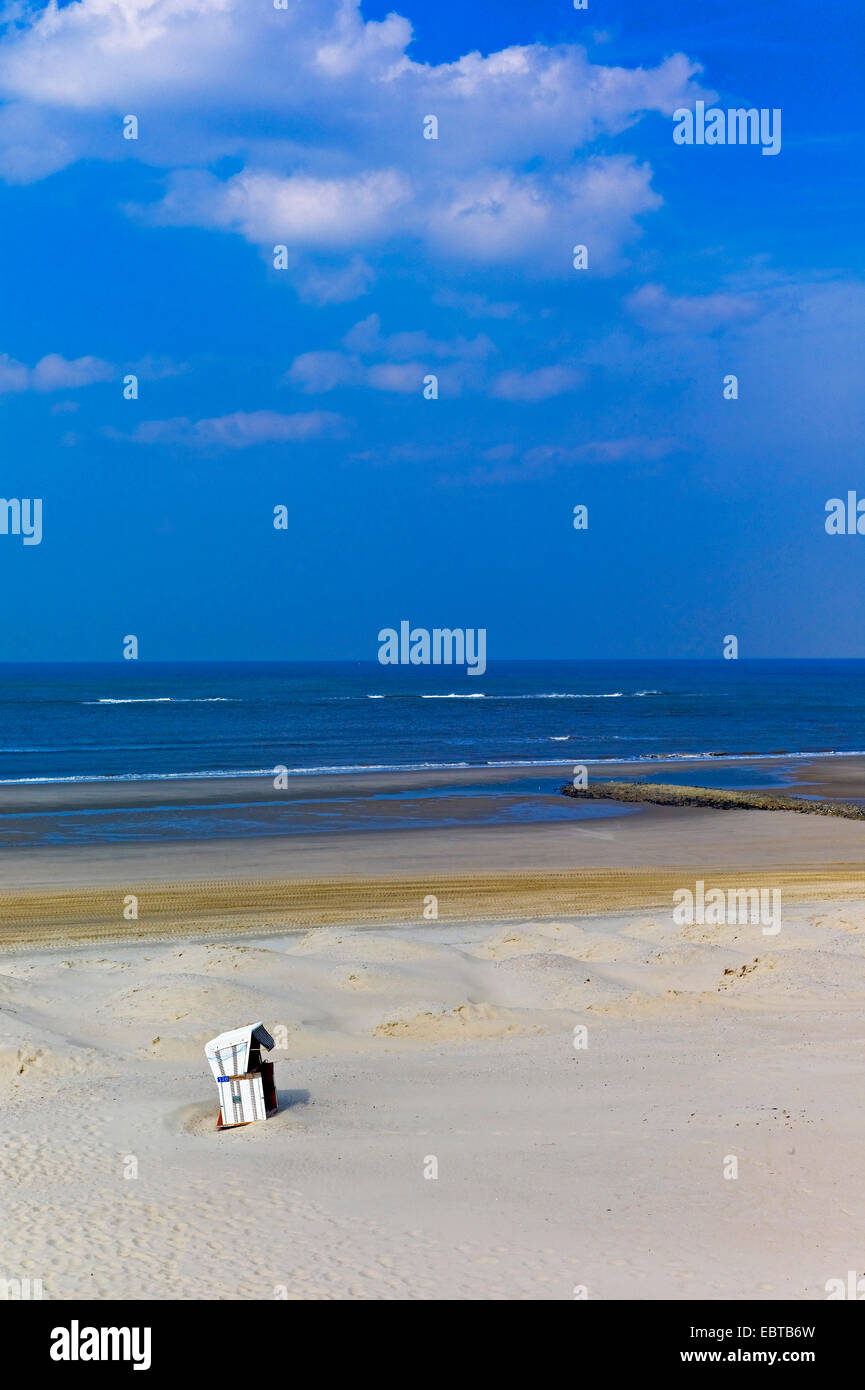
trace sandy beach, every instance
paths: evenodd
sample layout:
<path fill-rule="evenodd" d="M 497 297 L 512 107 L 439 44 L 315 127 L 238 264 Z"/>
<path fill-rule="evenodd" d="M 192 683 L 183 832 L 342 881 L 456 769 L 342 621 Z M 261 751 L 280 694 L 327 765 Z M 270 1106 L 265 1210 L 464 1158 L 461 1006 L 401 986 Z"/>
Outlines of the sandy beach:
<path fill-rule="evenodd" d="M 423 829 L 173 844 L 6 849 L 1 862 L 0 1079 L 7 1122 L 2 1138 L 3 1277 L 41 1279 L 46 1298 L 128 1298 L 823 1299 L 827 1280 L 859 1266 L 865 1203 L 858 1178 L 865 1125 L 859 1102 L 865 1013 L 864 825 L 784 812 L 645 806 L 597 823 Z M 216 1097 L 202 1045 L 223 1028 L 261 1018 L 274 1035 L 280 1114 L 263 1124 L 217 1133 Z M 777 932 L 747 923 L 676 925 L 672 893 L 702 878 L 715 887 L 779 889 L 783 906 Z M 861 759 L 802 766 L 800 786 L 832 795 L 862 795 Z M 139 918 L 123 919 L 123 899 L 138 893 Z M 437 897 L 437 920 L 423 918 L 427 894 Z"/>
<path fill-rule="evenodd" d="M 862 122 L 861 3 L 724 5 L 373 3 L 369 0 L 12 0 L 0 25 L 0 180 L 4 202 L 0 677 L 0 1300 L 17 1303 L 15 1353 L 36 1367 L 87 1361 L 164 1374 L 186 1349 L 203 1379 L 288 1374 L 284 1329 L 259 1307 L 239 1329 L 220 1305 L 311 1301 L 577 1301 L 582 1354 L 640 1376 L 691 1363 L 839 1364 L 857 1348 L 854 1321 L 823 1302 L 865 1300 L 865 477 L 865 290 L 852 155 Z"/>
<path fill-rule="evenodd" d="M 42 1278 L 46 1298 L 390 1298 L 571 1299 L 583 1285 L 591 1298 L 822 1298 L 826 1280 L 858 1266 L 865 1207 L 859 1176 L 863 1134 L 859 1056 L 865 1031 L 865 915 L 859 902 L 796 908 L 771 940 L 754 928 L 673 928 L 667 913 L 519 923 L 356 930 L 326 928 L 260 941 L 21 953 L 3 961 L 3 1266 L 6 1277 Z M 202 1044 L 229 1020 L 263 1016 L 281 1044 L 275 1054 L 281 1113 L 266 1123 L 220 1134 Z M 585 1027 L 586 1048 L 573 1047 L 576 1027 Z M 723 1177 L 732 1157 L 738 1160 L 738 1178 Z"/>

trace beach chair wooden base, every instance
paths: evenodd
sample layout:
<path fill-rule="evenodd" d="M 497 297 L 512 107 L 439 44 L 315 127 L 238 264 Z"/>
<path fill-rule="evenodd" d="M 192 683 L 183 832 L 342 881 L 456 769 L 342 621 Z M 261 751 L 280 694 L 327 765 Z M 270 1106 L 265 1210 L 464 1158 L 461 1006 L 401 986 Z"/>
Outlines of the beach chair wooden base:
<path fill-rule="evenodd" d="M 259 1123 L 262 1121 L 243 1121 L 230 1125 L 223 1124 L 221 1110 L 217 1116 L 216 1128 L 227 1130 L 232 1128 L 245 1127 L 250 1124 L 255 1123 Z M 268 1120 L 278 1113 L 278 1108 L 267 1109 L 265 1117 Z"/>

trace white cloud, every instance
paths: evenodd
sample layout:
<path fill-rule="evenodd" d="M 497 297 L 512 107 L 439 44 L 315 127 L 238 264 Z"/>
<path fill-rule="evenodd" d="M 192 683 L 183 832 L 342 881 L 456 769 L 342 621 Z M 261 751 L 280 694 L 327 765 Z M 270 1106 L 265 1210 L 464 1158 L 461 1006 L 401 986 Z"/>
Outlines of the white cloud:
<path fill-rule="evenodd" d="M 367 379 L 372 389 L 402 393 L 421 393 L 425 376 L 428 372 L 428 367 L 419 362 L 407 362 L 403 363 L 382 363 L 371 366 L 367 373 Z"/>
<path fill-rule="evenodd" d="M 553 365 L 529 371 L 511 370 L 501 373 L 492 384 L 491 394 L 497 398 L 518 402 L 535 402 L 548 399 L 576 389 L 582 379 L 581 373 L 574 368 L 563 365 Z"/>
<path fill-rule="evenodd" d="M 33 367 L 29 367 L 4 354 L 0 355 L 0 393 L 14 393 L 32 390 L 43 392 L 72 389 L 108 380 L 116 376 L 116 369 L 112 365 L 93 356 L 87 356 L 72 360 L 66 359 L 55 352 L 41 358 Z"/>
<path fill-rule="evenodd" d="M 495 345 L 484 333 L 468 340 L 461 335 L 451 340 L 433 340 L 424 330 L 406 331 L 383 336 L 379 315 L 374 313 L 353 326 L 343 338 L 343 344 L 351 350 L 366 355 L 378 355 L 398 359 L 420 356 L 441 359 L 484 360 L 496 351 Z"/>
<path fill-rule="evenodd" d="M 236 232 L 255 243 L 273 242 L 291 248 L 322 248 L 349 247 L 380 237 L 389 226 L 397 208 L 408 200 L 409 190 L 403 179 L 391 170 L 376 171 L 353 178 L 319 178 L 302 175 L 284 177 L 261 170 L 248 169 L 223 182 L 209 174 L 185 170 L 173 175 L 168 195 L 149 213 L 153 220 L 167 224 L 207 226 Z"/>
<path fill-rule="evenodd" d="M 488 318 L 504 320 L 513 319 L 520 315 L 520 305 L 514 302 L 495 302 L 486 300 L 482 295 L 475 293 L 464 293 L 445 288 L 437 292 L 433 297 L 435 303 L 443 307 L 457 309 L 466 316 L 472 318 Z"/>
<path fill-rule="evenodd" d="M 358 358 L 343 353 L 331 351 L 314 351 L 299 355 L 293 362 L 285 377 L 289 384 L 306 393 L 324 393 L 341 386 L 361 384 L 364 379 L 364 369 Z"/>
<path fill-rule="evenodd" d="M 382 22 L 363 20 L 358 0 L 306 0 L 283 11 L 241 0 L 80 0 L 59 10 L 54 3 L 7 24 L 0 60 L 0 89 L 6 100 L 40 110 L 139 114 L 151 134 L 168 129 L 178 108 L 186 113 L 188 130 L 175 132 L 176 140 L 207 138 L 201 127 L 215 111 L 235 113 L 220 139 L 234 153 L 238 138 L 262 138 L 252 118 L 263 112 L 306 118 L 321 136 L 351 119 L 355 141 L 380 146 L 385 134 L 393 150 L 402 144 L 408 119 L 420 134 L 420 117 L 428 111 L 438 114 L 441 140 L 450 139 L 453 155 L 469 164 L 488 159 L 565 156 L 603 132 L 621 132 L 646 112 L 671 113 L 690 91 L 699 66 L 677 53 L 650 69 L 593 65 L 580 45 L 515 45 L 485 56 L 475 51 L 446 64 L 415 63 L 406 55 L 413 33 L 409 20 L 392 13 Z"/>
<path fill-rule="evenodd" d="M 646 284 L 628 296 L 624 303 L 632 314 L 643 326 L 657 332 L 709 332 L 754 318 L 761 311 L 760 298 L 752 294 L 721 292 L 699 296 L 672 296 L 660 285 Z"/>
<path fill-rule="evenodd" d="M 375 277 L 374 271 L 360 255 L 354 255 L 347 264 L 334 266 L 318 264 L 305 269 L 301 263 L 295 277 L 299 294 L 304 301 L 320 305 L 342 303 L 356 299 L 368 293 L 372 287 Z"/>
<path fill-rule="evenodd" d="M 615 439 L 592 440 L 577 446 L 539 445 L 525 451 L 517 461 L 511 463 L 512 451 L 509 445 L 486 450 L 485 456 L 494 466 L 474 468 L 465 479 L 453 474 L 441 479 L 444 483 L 457 484 L 467 481 L 474 484 L 491 484 L 527 481 L 550 476 L 559 468 L 576 464 L 633 463 L 652 463 L 669 456 L 677 447 L 676 439 L 632 436 Z"/>
<path fill-rule="evenodd" d="M 269 443 L 298 442 L 341 433 L 346 425 L 341 416 L 323 412 L 308 412 L 287 415 L 263 410 L 254 412 L 237 412 L 224 416 L 193 421 L 185 417 L 143 422 L 127 437 L 112 430 L 108 432 L 112 437 L 142 444 L 176 444 L 192 447 L 212 447 L 241 449 Z"/>
<path fill-rule="evenodd" d="M 31 385 L 32 375 L 32 369 L 12 359 L 6 354 L 1 354 L 0 359 L 0 392 L 7 393 L 26 391 Z"/>
<path fill-rule="evenodd" d="M 716 458 L 717 476 L 727 479 L 737 467 L 747 474 L 755 469 L 779 468 L 787 481 L 798 474 L 810 481 L 824 477 L 838 487 L 838 475 L 860 454 L 865 425 L 865 359 L 861 348 L 865 331 L 865 283 L 853 280 L 797 282 L 764 288 L 761 317 L 732 325 L 715 340 L 699 333 L 653 340 L 655 371 L 674 363 L 682 377 L 691 376 L 693 387 L 677 416 L 706 459 Z M 739 396 L 732 415 L 725 409 L 722 443 L 712 437 L 712 407 L 720 397 L 720 382 L 727 372 L 739 376 Z"/>
<path fill-rule="evenodd" d="M 111 379 L 115 374 L 115 369 L 109 364 L 93 356 L 88 356 L 69 361 L 58 354 L 49 354 L 38 361 L 32 372 L 33 387 L 38 391 L 51 391 L 61 389 L 72 389 Z"/>
<path fill-rule="evenodd" d="M 571 448 L 555 446 L 550 447 L 540 446 L 530 450 L 524 456 L 524 461 L 531 466 L 549 463 L 562 464 L 582 461 L 599 463 L 618 462 L 629 459 L 636 461 L 655 461 L 668 455 L 676 448 L 676 441 L 668 437 L 652 438 L 641 436 L 631 436 L 617 439 L 597 440 Z"/>
<path fill-rule="evenodd" d="M 190 369 L 188 363 L 176 362 L 162 355 L 156 356 L 149 354 L 129 365 L 128 370 L 151 382 L 166 379 L 173 378 L 186 374 Z"/>
<path fill-rule="evenodd" d="M 54 3 L 7 24 L 0 65 L 0 172 L 13 180 L 36 179 L 79 158 L 138 159 L 169 171 L 166 195 L 149 213 L 157 221 L 231 231 L 258 245 L 283 243 L 299 253 L 352 254 L 347 268 L 330 264 L 319 273 L 304 260 L 291 271 L 305 296 L 322 303 L 340 303 L 370 288 L 372 269 L 357 258 L 357 247 L 383 247 L 410 238 L 433 253 L 481 263 L 516 263 L 537 274 L 570 274 L 568 248 L 578 240 L 590 245 L 595 269 L 613 268 L 643 215 L 658 205 L 648 169 L 623 156 L 579 161 L 577 150 L 600 137 L 621 134 L 648 113 L 668 114 L 699 96 L 694 62 L 676 53 L 654 67 L 629 69 L 592 63 L 578 44 L 513 46 L 488 56 L 470 52 L 449 63 L 427 64 L 410 60 L 411 25 L 395 13 L 380 22 L 363 20 L 357 0 L 306 0 L 283 10 L 245 0 L 80 0 L 59 10 Z M 221 179 L 204 169 L 226 155 L 243 165 L 240 171 Z M 121 119 L 127 112 L 140 118 L 139 140 L 122 140 Z M 422 118 L 431 112 L 439 119 L 439 141 L 422 139 Z"/>
<path fill-rule="evenodd" d="M 288 384 L 308 394 L 325 393 L 340 387 L 365 386 L 375 390 L 408 393 L 421 390 L 425 376 L 434 369 L 443 390 L 454 396 L 469 388 L 479 389 L 485 380 L 487 359 L 498 350 L 484 333 L 469 340 L 461 335 L 451 340 L 432 339 L 425 331 L 409 331 L 387 335 L 382 333 L 379 315 L 372 314 L 353 326 L 343 337 L 342 344 L 351 351 L 313 351 L 297 356 L 284 376 Z M 387 359 L 370 362 L 364 358 Z"/>
<path fill-rule="evenodd" d="M 230 230 L 261 246 L 285 245 L 291 252 L 382 246 L 396 239 L 421 243 L 436 255 L 481 264 L 520 264 L 532 274 L 572 274 L 572 246 L 580 242 L 589 248 L 589 268 L 603 273 L 618 269 L 622 246 L 639 235 L 638 217 L 660 207 L 662 200 L 651 187 L 651 168 L 626 156 L 595 157 L 562 173 L 542 175 L 492 171 L 450 181 L 428 198 L 417 179 L 389 168 L 350 178 L 321 178 L 248 169 L 224 181 L 201 171 L 182 170 L 171 176 L 165 198 L 149 208 L 132 209 L 153 223 Z M 368 285 L 354 277 L 357 293 L 365 293 Z"/>
<path fill-rule="evenodd" d="M 430 371 L 430 365 L 419 361 L 383 362 L 364 364 L 360 358 L 336 352 L 310 352 L 295 359 L 285 376 L 288 384 L 307 394 L 322 394 L 341 387 L 363 386 L 373 390 L 406 394 L 422 391 L 424 378 Z M 461 394 L 466 379 L 459 369 L 460 364 L 452 364 L 443 371 L 436 369 L 441 384 L 452 395 Z"/>
<path fill-rule="evenodd" d="M 663 200 L 651 189 L 651 169 L 626 156 L 595 157 L 562 173 L 539 175 L 505 171 L 487 172 L 465 180 L 452 189 L 450 196 L 431 208 L 423 226 L 430 246 L 444 256 L 480 263 L 519 263 L 531 274 L 573 275 L 572 247 L 581 243 L 589 248 L 589 268 L 603 273 L 618 269 L 622 245 L 639 235 L 638 217 L 658 208 Z"/>

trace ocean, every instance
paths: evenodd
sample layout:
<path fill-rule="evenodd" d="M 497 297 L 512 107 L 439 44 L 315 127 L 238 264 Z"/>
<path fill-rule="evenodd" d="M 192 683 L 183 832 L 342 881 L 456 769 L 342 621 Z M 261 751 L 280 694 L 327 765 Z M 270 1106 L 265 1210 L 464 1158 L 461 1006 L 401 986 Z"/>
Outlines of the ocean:
<path fill-rule="evenodd" d="M 865 661 L 592 661 L 491 663 L 482 678 L 444 667 L 384 667 L 376 663 L 10 665 L 0 666 L 0 785 L 106 784 L 272 776 L 279 767 L 287 784 L 278 815 L 251 805 L 240 815 L 236 796 L 230 808 L 186 804 L 130 810 L 113 796 L 111 811 L 61 809 L 50 815 L 0 814 L 0 842 L 22 844 L 101 838 L 145 839 L 288 833 L 355 826 L 351 796 L 308 798 L 292 811 L 291 777 L 371 771 L 460 772 L 459 786 L 439 779 L 421 798 L 412 790 L 383 790 L 381 798 L 364 798 L 364 827 L 452 823 L 453 797 L 482 797 L 484 822 L 609 815 L 610 807 L 566 805 L 556 795 L 565 763 L 633 762 L 635 776 L 651 775 L 652 759 L 701 757 L 701 784 L 741 788 L 776 784 L 779 777 L 762 766 L 726 768 L 718 757 L 865 752 Z M 471 784 L 464 770 L 521 769 L 521 781 Z M 537 787 L 525 781 L 526 769 L 537 769 Z M 371 808 L 370 801 L 389 799 L 400 804 Z"/>

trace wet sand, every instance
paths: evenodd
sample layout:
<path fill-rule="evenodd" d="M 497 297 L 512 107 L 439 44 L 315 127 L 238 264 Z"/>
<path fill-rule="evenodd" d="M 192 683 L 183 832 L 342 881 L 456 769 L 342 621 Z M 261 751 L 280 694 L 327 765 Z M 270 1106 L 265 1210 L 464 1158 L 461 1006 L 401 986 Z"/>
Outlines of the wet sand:
<path fill-rule="evenodd" d="M 275 791 L 272 777 L 229 778 L 215 777 L 64 783 L 0 784 L 0 813 L 26 813 L 192 804 L 246 804 L 292 800 L 377 796 L 386 793 L 475 784 L 494 785 L 520 779 L 529 784 L 552 779 L 568 780 L 575 764 L 572 760 L 547 765 L 463 768 L 401 772 L 300 775 L 288 777 L 285 791 Z M 590 775 L 610 779 L 690 771 L 694 784 L 700 785 L 700 774 L 718 768 L 766 770 L 767 774 L 780 773 L 788 790 L 815 795 L 865 798 L 865 758 L 857 755 L 804 759 L 777 754 L 750 758 L 732 757 L 692 760 L 647 759 L 639 763 L 586 762 Z M 767 775 L 766 787 L 772 786 L 772 777 Z"/>
<path fill-rule="evenodd" d="M 424 900 L 434 894 L 442 920 L 467 920 L 615 910 L 669 904 L 674 887 L 696 878 L 724 874 L 726 881 L 779 886 L 796 898 L 812 889 L 822 897 L 861 893 L 865 868 L 865 824 L 775 811 L 702 809 L 698 807 L 630 806 L 604 820 L 491 826 L 476 823 L 476 798 L 452 799 L 458 826 L 164 842 L 76 845 L 4 850 L 0 856 L 0 945 L 72 940 L 271 930 L 338 922 L 409 922 L 423 920 Z M 854 796 L 865 790 L 865 760 L 850 758 L 796 763 L 788 789 L 813 794 Z M 201 782 L 60 788 L 59 801 L 66 806 L 80 796 L 108 799 L 199 796 Z M 388 785 L 423 787 L 431 774 L 385 774 Z M 382 786 L 377 777 L 349 778 L 355 793 Z M 26 802 L 57 796 L 58 789 L 24 789 Z M 321 795 L 320 778 L 307 779 L 300 793 Z M 490 771 L 489 782 L 514 777 L 513 769 Z M 136 897 L 137 918 L 123 917 L 128 897 Z M 209 797 L 225 796 L 231 789 L 204 784 Z M 528 788 L 538 775 L 535 769 L 522 772 Z M 537 794 L 568 802 L 556 789 Z M 345 781 L 337 778 L 334 789 L 345 796 Z M 436 786 L 453 774 L 434 774 Z M 695 779 L 703 763 L 689 765 Z"/>

